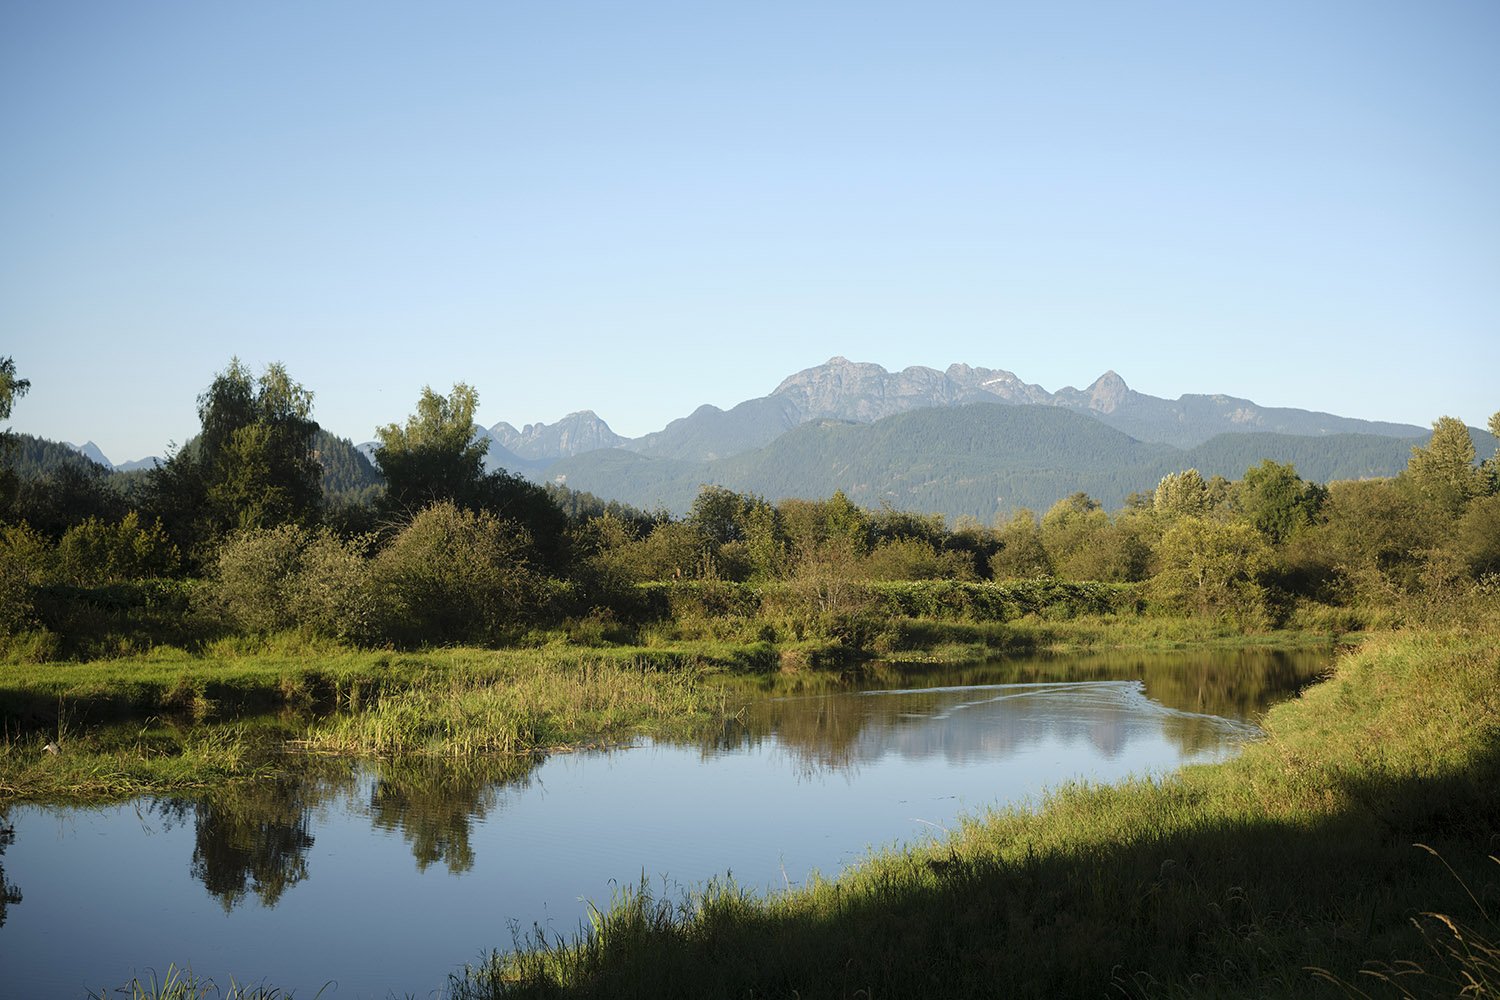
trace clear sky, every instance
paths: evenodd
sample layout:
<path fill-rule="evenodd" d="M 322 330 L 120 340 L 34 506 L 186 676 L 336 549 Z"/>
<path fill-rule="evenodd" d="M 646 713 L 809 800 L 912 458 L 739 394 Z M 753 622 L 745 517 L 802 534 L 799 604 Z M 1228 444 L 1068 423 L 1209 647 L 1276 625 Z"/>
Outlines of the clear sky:
<path fill-rule="evenodd" d="M 1010 370 L 1051 390 L 1115 369 L 1136 389 L 1171 398 L 1193 391 L 1423 425 L 1446 413 L 1480 426 L 1500 405 L 1500 5 L 1491 0 L 1207 3 L 795 2 L 157 3 L 42 1 L 0 4 L 0 349 L 34 385 L 12 414 L 13 429 L 100 446 L 116 462 L 158 452 L 196 432 L 195 398 L 235 354 L 257 368 L 276 360 L 316 394 L 315 418 L 356 442 L 410 413 L 422 386 L 476 385 L 482 423 L 547 421 L 590 407 L 627 436 L 649 432 L 705 402 L 727 407 L 835 354 L 895 367 L 961 362 Z"/>

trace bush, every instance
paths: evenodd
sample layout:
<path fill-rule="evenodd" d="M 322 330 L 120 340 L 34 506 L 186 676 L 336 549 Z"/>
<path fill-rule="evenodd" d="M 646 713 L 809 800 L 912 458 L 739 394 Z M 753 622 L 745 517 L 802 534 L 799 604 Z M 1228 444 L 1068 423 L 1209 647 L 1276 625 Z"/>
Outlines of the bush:
<path fill-rule="evenodd" d="M 380 637 L 381 625 L 377 595 L 371 581 L 370 565 L 363 553 L 367 538 L 344 539 L 325 531 L 315 535 L 303 551 L 301 567 L 292 597 L 292 613 L 302 628 L 315 634 L 358 644 L 372 643 Z"/>
<path fill-rule="evenodd" d="M 180 561 L 177 548 L 171 543 L 159 521 L 143 527 L 138 513 L 131 511 L 114 524 L 92 516 L 64 532 L 57 546 L 57 573 L 62 581 L 81 586 L 90 586 L 170 575 L 176 571 Z"/>
<path fill-rule="evenodd" d="M 1189 515 L 1180 519 L 1164 534 L 1158 549 L 1160 568 L 1148 586 L 1153 597 L 1170 608 L 1215 617 L 1229 617 L 1252 629 L 1266 626 L 1271 609 L 1262 579 L 1269 565 L 1269 549 L 1259 533 L 1243 522 L 1223 523 Z"/>
<path fill-rule="evenodd" d="M 24 523 L 0 528 L 0 635 L 14 635 L 33 624 L 33 596 L 36 587 L 45 581 L 50 571 L 52 556 L 47 540 Z"/>
<path fill-rule="evenodd" d="M 211 593 L 226 618 L 248 633 L 265 634 L 294 628 L 320 635 L 358 643 L 371 642 L 380 635 L 376 598 L 367 562 L 362 555 L 363 539 L 345 541 L 325 531 L 314 532 L 290 523 L 275 528 L 247 529 L 232 536 L 220 546 Z"/>
<path fill-rule="evenodd" d="M 416 516 L 376 558 L 372 567 L 386 635 L 400 642 L 497 642 L 536 619 L 546 603 L 544 581 L 531 567 L 531 541 L 526 531 L 489 513 L 462 510 L 447 501 L 431 505 Z"/>
<path fill-rule="evenodd" d="M 242 530 L 228 537 L 221 545 L 215 567 L 211 596 L 220 603 L 226 616 L 242 630 L 263 634 L 293 628 L 297 623 L 293 610 L 293 597 L 298 588 L 304 552 L 311 540 L 311 533 L 297 525 L 288 524 L 277 527 Z"/>
<path fill-rule="evenodd" d="M 915 538 L 897 538 L 881 541 L 863 560 L 864 575 L 875 580 L 917 580 L 940 579 L 972 580 L 975 576 L 974 558 L 971 552 L 954 550 L 940 551 L 926 540 Z"/>

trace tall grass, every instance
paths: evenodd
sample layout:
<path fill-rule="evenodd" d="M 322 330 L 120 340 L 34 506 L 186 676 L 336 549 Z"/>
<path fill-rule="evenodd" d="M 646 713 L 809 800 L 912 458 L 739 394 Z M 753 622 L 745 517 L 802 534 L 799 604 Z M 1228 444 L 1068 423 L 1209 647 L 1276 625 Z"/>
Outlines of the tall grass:
<path fill-rule="evenodd" d="M 264 985 L 242 986 L 231 980 L 227 988 L 221 990 L 213 980 L 196 976 L 190 968 L 180 969 L 170 964 L 160 981 L 154 972 L 149 973 L 145 981 L 136 976 L 128 983 L 112 991 L 88 992 L 89 1000 L 103 1000 L 115 996 L 123 996 L 131 1000 L 293 1000 L 293 993 Z M 314 1000 L 323 994 L 325 987 L 315 994 Z"/>
<path fill-rule="evenodd" d="M 491 753 L 518 754 L 610 741 L 637 734 L 689 733 L 713 723 L 727 709 L 727 701 L 701 684 L 701 670 L 692 667 L 659 669 L 645 662 L 540 655 L 507 661 L 504 668 L 477 679 L 455 672 L 444 683 L 382 693 L 362 711 L 342 713 L 315 724 L 299 744 L 309 750 L 334 753 L 386 755 L 421 753 L 460 757 Z"/>
<path fill-rule="evenodd" d="M 210 787 L 231 780 L 264 777 L 277 771 L 280 752 L 292 729 L 273 720 L 212 725 L 179 725 L 167 720 L 149 718 L 135 724 L 75 729 L 65 724 L 52 731 L 7 735 L 0 739 L 0 800 L 10 799 L 59 802 L 116 800 L 142 794 L 174 792 Z"/>

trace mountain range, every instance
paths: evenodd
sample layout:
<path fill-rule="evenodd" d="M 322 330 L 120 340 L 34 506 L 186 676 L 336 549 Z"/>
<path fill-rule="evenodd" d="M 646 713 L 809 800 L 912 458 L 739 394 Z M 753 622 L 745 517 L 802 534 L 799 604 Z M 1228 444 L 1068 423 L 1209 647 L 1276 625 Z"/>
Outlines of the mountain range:
<path fill-rule="evenodd" d="M 1413 425 L 1356 419 L 1308 410 L 1259 406 L 1250 400 L 1219 394 L 1192 394 L 1169 400 L 1133 391 L 1115 371 L 1107 371 L 1084 390 L 1068 386 L 1053 393 L 1008 371 L 953 364 L 945 371 L 915 366 L 893 373 L 878 365 L 834 357 L 824 364 L 790 375 L 767 396 L 748 400 L 726 411 L 707 404 L 656 432 L 634 439 L 622 438 L 591 410 L 570 414 L 555 424 L 529 424 L 520 432 L 506 422 L 488 429 L 489 435 L 520 458 L 531 462 L 567 458 L 603 448 L 619 448 L 651 457 L 687 460 L 719 460 L 767 445 L 786 432 L 808 422 L 827 419 L 867 423 L 914 410 L 955 407 L 982 402 L 1053 407 L 1085 414 L 1138 440 L 1191 448 L 1221 433 L 1265 432 L 1304 436 L 1358 433 L 1408 439 L 1422 437 L 1428 429 Z"/>
<path fill-rule="evenodd" d="M 1069 386 L 1053 392 L 1004 370 L 954 364 L 944 371 L 916 366 L 893 373 L 878 365 L 837 357 L 784 379 L 771 393 L 724 410 L 709 404 L 639 439 L 622 439 L 593 411 L 574 412 L 555 424 L 498 425 L 487 430 L 494 465 L 641 507 L 683 512 L 705 482 L 778 499 L 787 496 L 822 497 L 839 488 L 858 502 L 989 519 L 1016 506 L 1043 508 L 1080 489 L 1112 508 L 1133 492 L 1151 489 L 1163 474 L 1187 468 L 1234 478 L 1265 458 L 1294 464 L 1305 478 L 1319 481 L 1393 475 L 1404 468 L 1412 447 L 1431 433 L 1416 425 L 1355 419 L 1318 411 L 1262 406 L 1250 400 L 1221 394 L 1188 394 L 1173 401 L 1133 391 L 1117 373 L 1108 370 L 1084 390 Z M 1486 432 L 1471 429 L 1480 458 L 1493 453 L 1496 443 Z"/>
<path fill-rule="evenodd" d="M 474 428 L 487 443 L 486 465 L 648 508 L 684 512 L 702 484 L 713 483 L 775 499 L 789 496 L 824 497 L 839 489 L 858 502 L 989 519 L 1014 507 L 1042 508 L 1080 489 L 1112 508 L 1133 492 L 1148 490 L 1166 473 L 1187 468 L 1234 478 L 1265 458 L 1292 463 L 1305 478 L 1319 480 L 1394 475 L 1430 431 L 1417 425 L 1355 419 L 1318 411 L 1262 406 L 1250 400 L 1221 394 L 1187 394 L 1173 401 L 1134 391 L 1112 370 L 1082 390 L 1070 386 L 1051 392 L 1008 371 L 954 363 L 944 371 L 916 366 L 893 373 L 880 366 L 836 357 L 787 377 L 771 392 L 724 410 L 708 404 L 638 439 L 622 437 L 591 409 L 571 413 L 556 422 Z M 1480 458 L 1494 453 L 1496 442 L 1488 433 L 1470 428 Z M 109 466 L 92 442 L 74 450 Z M 374 441 L 355 449 L 373 459 Z"/>

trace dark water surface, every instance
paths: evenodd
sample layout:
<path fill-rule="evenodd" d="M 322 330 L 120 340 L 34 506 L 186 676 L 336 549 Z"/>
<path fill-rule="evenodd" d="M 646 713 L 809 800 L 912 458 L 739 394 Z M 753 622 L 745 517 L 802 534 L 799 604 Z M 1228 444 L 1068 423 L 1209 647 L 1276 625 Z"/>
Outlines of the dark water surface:
<path fill-rule="evenodd" d="M 1329 653 L 1249 651 L 1004 661 L 973 669 L 879 667 L 857 682 L 814 675 L 740 682 L 733 690 L 746 704 L 738 718 L 698 745 L 649 744 L 613 751 L 555 755 L 542 762 L 483 762 L 455 768 L 429 764 L 304 761 L 293 778 L 188 798 L 146 799 L 100 808 L 13 806 L 0 811 L 0 900 L 0 996 L 82 998 L 177 963 L 219 982 L 267 983 L 309 1000 L 327 982 L 323 998 L 441 996 L 449 973 L 512 941 L 512 927 L 570 933 L 587 915 L 587 900 L 604 907 L 617 887 L 647 881 L 671 892 L 729 872 L 742 884 L 765 890 L 803 883 L 814 870 L 831 876 L 872 848 L 940 835 L 963 815 L 997 804 L 1033 801 L 1044 788 L 1079 778 L 1105 782 L 1223 758 L 1256 733 L 1254 718 L 1326 669 Z"/>

